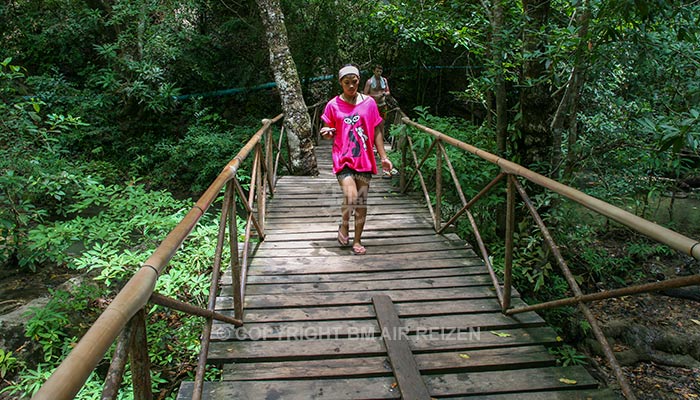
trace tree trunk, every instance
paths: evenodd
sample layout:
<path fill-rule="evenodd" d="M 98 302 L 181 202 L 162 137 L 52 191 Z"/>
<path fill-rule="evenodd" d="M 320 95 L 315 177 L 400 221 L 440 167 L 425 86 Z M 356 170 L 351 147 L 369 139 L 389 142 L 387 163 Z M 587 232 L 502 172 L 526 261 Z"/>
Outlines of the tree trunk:
<path fill-rule="evenodd" d="M 270 63 L 281 98 L 282 108 L 285 114 L 284 123 L 290 150 L 290 157 L 294 175 L 317 175 L 318 171 L 312 137 L 312 128 L 310 118 L 303 97 L 302 89 L 294 61 L 288 46 L 287 33 L 279 0 L 256 0 L 260 11 L 261 17 L 266 33 L 266 39 L 269 47 Z"/>
<path fill-rule="evenodd" d="M 563 163 L 561 146 L 566 123 L 568 123 L 569 129 L 568 140 L 567 145 L 569 153 L 567 161 L 574 161 L 574 148 L 576 141 L 577 134 L 576 129 L 576 113 L 581 92 L 583 85 L 586 68 L 586 61 L 585 56 L 587 49 L 588 37 L 588 29 L 590 21 L 590 12 L 587 0 L 585 0 L 582 6 L 579 10 L 578 25 L 578 45 L 575 53 L 574 62 L 570 78 L 567 84 L 563 95 L 552 122 L 551 126 L 553 137 L 552 168 L 553 174 L 558 175 Z M 572 170 L 571 166 L 566 166 L 564 176 L 569 175 Z"/>
<path fill-rule="evenodd" d="M 506 87 L 502 63 L 504 51 L 502 47 L 503 40 L 502 33 L 504 18 L 501 0 L 496 0 L 493 5 L 493 9 L 491 22 L 493 34 L 492 44 L 493 44 L 492 56 L 496 70 L 496 79 L 494 91 L 496 107 L 496 123 L 495 127 L 497 147 L 500 156 L 506 156 L 507 130 L 507 118 Z"/>
<path fill-rule="evenodd" d="M 508 139 L 507 126 L 508 122 L 507 113 L 507 95 L 503 64 L 504 52 L 505 54 L 503 33 L 504 13 L 502 0 L 494 0 L 490 7 L 487 2 L 483 2 L 484 6 L 491 9 L 489 17 L 492 31 L 491 44 L 491 57 L 495 70 L 495 81 L 493 91 L 489 93 L 489 124 L 494 118 L 491 117 L 491 104 L 492 99 L 495 104 L 495 124 L 494 128 L 496 136 L 497 152 L 499 156 L 504 157 L 507 155 L 507 147 Z M 506 229 L 507 204 L 503 203 L 496 211 L 497 234 L 501 237 L 505 237 Z"/>
<path fill-rule="evenodd" d="M 552 143 L 552 136 L 548 120 L 553 110 L 553 103 L 551 99 L 551 94 L 543 78 L 547 72 L 544 56 L 536 56 L 536 54 L 545 54 L 545 42 L 542 29 L 548 20 L 550 8 L 550 0 L 524 0 L 523 5 L 526 23 L 524 28 L 523 41 L 523 50 L 526 56 L 523 65 L 521 82 L 523 86 L 520 95 L 521 118 L 518 125 L 520 131 L 516 150 L 519 157 L 519 163 L 530 169 L 536 169 L 536 165 L 549 165 Z M 548 173 L 541 170 L 537 172 Z"/>
<path fill-rule="evenodd" d="M 568 150 L 563 175 L 563 177 L 567 179 L 571 177 L 577 165 L 578 159 L 576 149 L 576 145 L 578 137 L 577 113 L 579 101 L 578 102 L 578 97 L 576 101 L 571 107 L 571 114 L 569 117 L 568 129 L 569 129 L 567 140 L 567 148 Z M 579 91 L 579 99 L 580 97 L 580 89 Z"/>

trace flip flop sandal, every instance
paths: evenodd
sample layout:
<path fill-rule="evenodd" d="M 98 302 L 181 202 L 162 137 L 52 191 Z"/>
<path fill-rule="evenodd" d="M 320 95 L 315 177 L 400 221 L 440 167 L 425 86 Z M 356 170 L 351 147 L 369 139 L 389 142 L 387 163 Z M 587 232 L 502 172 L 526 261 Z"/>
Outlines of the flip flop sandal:
<path fill-rule="evenodd" d="M 352 250 L 353 255 L 365 255 L 366 253 L 366 249 L 364 246 L 360 245 L 353 245 Z"/>
<path fill-rule="evenodd" d="M 342 225 L 339 225 L 337 240 L 340 245 L 343 246 L 347 246 L 349 243 L 349 234 L 347 235 L 343 235 L 341 232 Z"/>
<path fill-rule="evenodd" d="M 398 175 L 399 173 L 399 171 L 395 168 L 393 168 L 389 171 L 383 171 L 382 178 L 383 179 L 390 179 L 393 177 Z"/>

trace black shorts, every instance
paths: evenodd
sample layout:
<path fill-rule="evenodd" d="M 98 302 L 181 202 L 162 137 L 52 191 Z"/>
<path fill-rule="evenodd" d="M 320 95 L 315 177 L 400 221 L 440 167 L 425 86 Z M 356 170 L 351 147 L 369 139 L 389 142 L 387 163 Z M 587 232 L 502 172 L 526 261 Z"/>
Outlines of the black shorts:
<path fill-rule="evenodd" d="M 359 172 L 354 170 L 347 166 L 345 166 L 342 170 L 337 173 L 336 176 L 339 182 L 343 180 L 348 177 L 352 177 L 354 179 L 368 184 L 371 180 L 372 176 L 372 172 Z"/>

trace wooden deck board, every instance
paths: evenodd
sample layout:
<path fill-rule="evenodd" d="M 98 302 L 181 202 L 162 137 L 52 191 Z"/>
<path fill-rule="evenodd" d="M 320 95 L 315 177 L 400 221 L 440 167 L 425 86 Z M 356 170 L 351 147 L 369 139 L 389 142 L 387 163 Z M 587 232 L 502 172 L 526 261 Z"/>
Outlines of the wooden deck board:
<path fill-rule="evenodd" d="M 597 387 L 597 382 L 582 367 L 540 367 L 538 368 L 429 375 L 424 378 L 430 394 L 435 397 L 448 396 L 519 393 L 536 390 L 546 391 L 553 390 L 571 390 L 592 389 Z M 400 398 L 393 376 L 385 377 L 369 377 L 361 378 L 277 380 L 229 381 L 213 383 L 205 382 L 204 393 L 206 398 L 229 399 L 265 399 L 269 398 L 282 399 L 396 399 Z M 561 382 L 560 377 L 577 381 L 575 386 Z M 189 384 L 184 384 L 181 394 L 186 396 Z"/>
<path fill-rule="evenodd" d="M 372 179 L 368 217 L 362 241 L 369 251 L 364 257 L 351 255 L 349 247 L 340 247 L 336 241 L 341 199 L 341 193 L 324 155 L 322 173 L 317 177 L 281 177 L 265 217 L 265 240 L 251 246 L 245 302 L 244 327 L 238 328 L 217 321 L 213 325 L 207 362 L 222 367 L 222 381 L 205 383 L 203 399 L 399 399 L 400 393 L 372 300 L 373 296 L 388 296 L 395 311 L 394 324 L 400 328 L 404 345 L 401 356 L 413 358 L 422 383 L 432 397 L 483 399 L 605 399 L 620 398 L 614 391 L 597 389 L 599 385 L 583 367 L 559 367 L 548 349 L 559 345 L 556 333 L 534 311 L 510 317 L 502 315 L 488 271 L 472 246 L 452 233 L 437 235 L 421 198 L 398 193 L 390 180 Z M 223 273 L 216 309 L 224 315 L 234 315 L 230 270 Z M 190 399 L 193 388 L 192 382 L 183 382 L 177 399 Z M 525 305 L 514 289 L 512 303 L 516 307 Z M 575 380 L 576 384 L 568 384 L 560 378 Z"/>
<path fill-rule="evenodd" d="M 215 342 L 211 344 L 209 356 L 211 360 L 219 363 L 231 361 L 238 362 L 270 361 L 334 358 L 353 356 L 361 357 L 385 355 L 385 349 L 381 338 L 374 336 L 363 337 L 356 336 L 347 338 L 334 337 L 330 338 L 310 338 L 306 340 L 264 341 L 245 340 L 229 342 Z M 495 335 L 490 332 L 473 331 L 420 333 L 408 335 L 408 339 L 415 354 L 445 351 L 470 351 L 500 348 L 517 348 L 533 346 L 553 346 L 557 344 L 556 334 L 551 328 L 543 326 L 525 328 L 499 329 L 496 333 L 507 333 L 508 336 Z"/>
<path fill-rule="evenodd" d="M 368 303 L 363 305 L 341 306 L 313 306 L 297 308 L 270 308 L 246 309 L 243 320 L 251 322 L 260 322 L 314 320 L 373 318 L 374 314 Z M 401 317 L 435 315 L 466 314 L 473 313 L 500 313 L 500 307 L 491 299 L 478 299 L 474 300 L 461 300 L 414 302 L 395 303 Z M 232 311 L 228 310 L 220 310 L 223 315 L 231 315 Z M 516 306 L 525 305 L 518 299 L 513 299 Z"/>
<path fill-rule="evenodd" d="M 302 379 L 309 376 L 327 377 L 383 376 L 391 373 L 391 367 L 385 355 L 369 357 L 355 357 L 330 359 L 291 361 L 236 363 L 228 364 L 224 367 L 223 380 Z M 556 364 L 554 357 L 541 346 L 484 349 L 416 354 L 415 359 L 421 372 L 435 374 L 456 371 L 470 372 L 496 370 L 515 367 L 528 368 L 552 366 Z"/>

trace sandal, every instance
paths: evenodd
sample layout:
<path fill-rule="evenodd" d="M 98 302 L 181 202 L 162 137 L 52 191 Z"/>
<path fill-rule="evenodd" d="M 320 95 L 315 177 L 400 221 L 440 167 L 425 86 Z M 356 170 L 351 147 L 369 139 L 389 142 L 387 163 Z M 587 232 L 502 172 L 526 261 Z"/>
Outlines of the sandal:
<path fill-rule="evenodd" d="M 337 240 L 340 245 L 343 246 L 347 246 L 349 243 L 349 233 L 348 235 L 344 235 L 341 233 L 342 225 L 339 225 Z"/>
<path fill-rule="evenodd" d="M 354 246 L 353 244 L 352 251 L 353 255 L 365 255 L 366 253 L 366 248 L 360 244 L 355 244 Z"/>
<path fill-rule="evenodd" d="M 393 177 L 398 175 L 399 173 L 399 171 L 395 168 L 393 168 L 389 171 L 383 171 L 382 178 L 383 179 L 390 179 Z"/>

